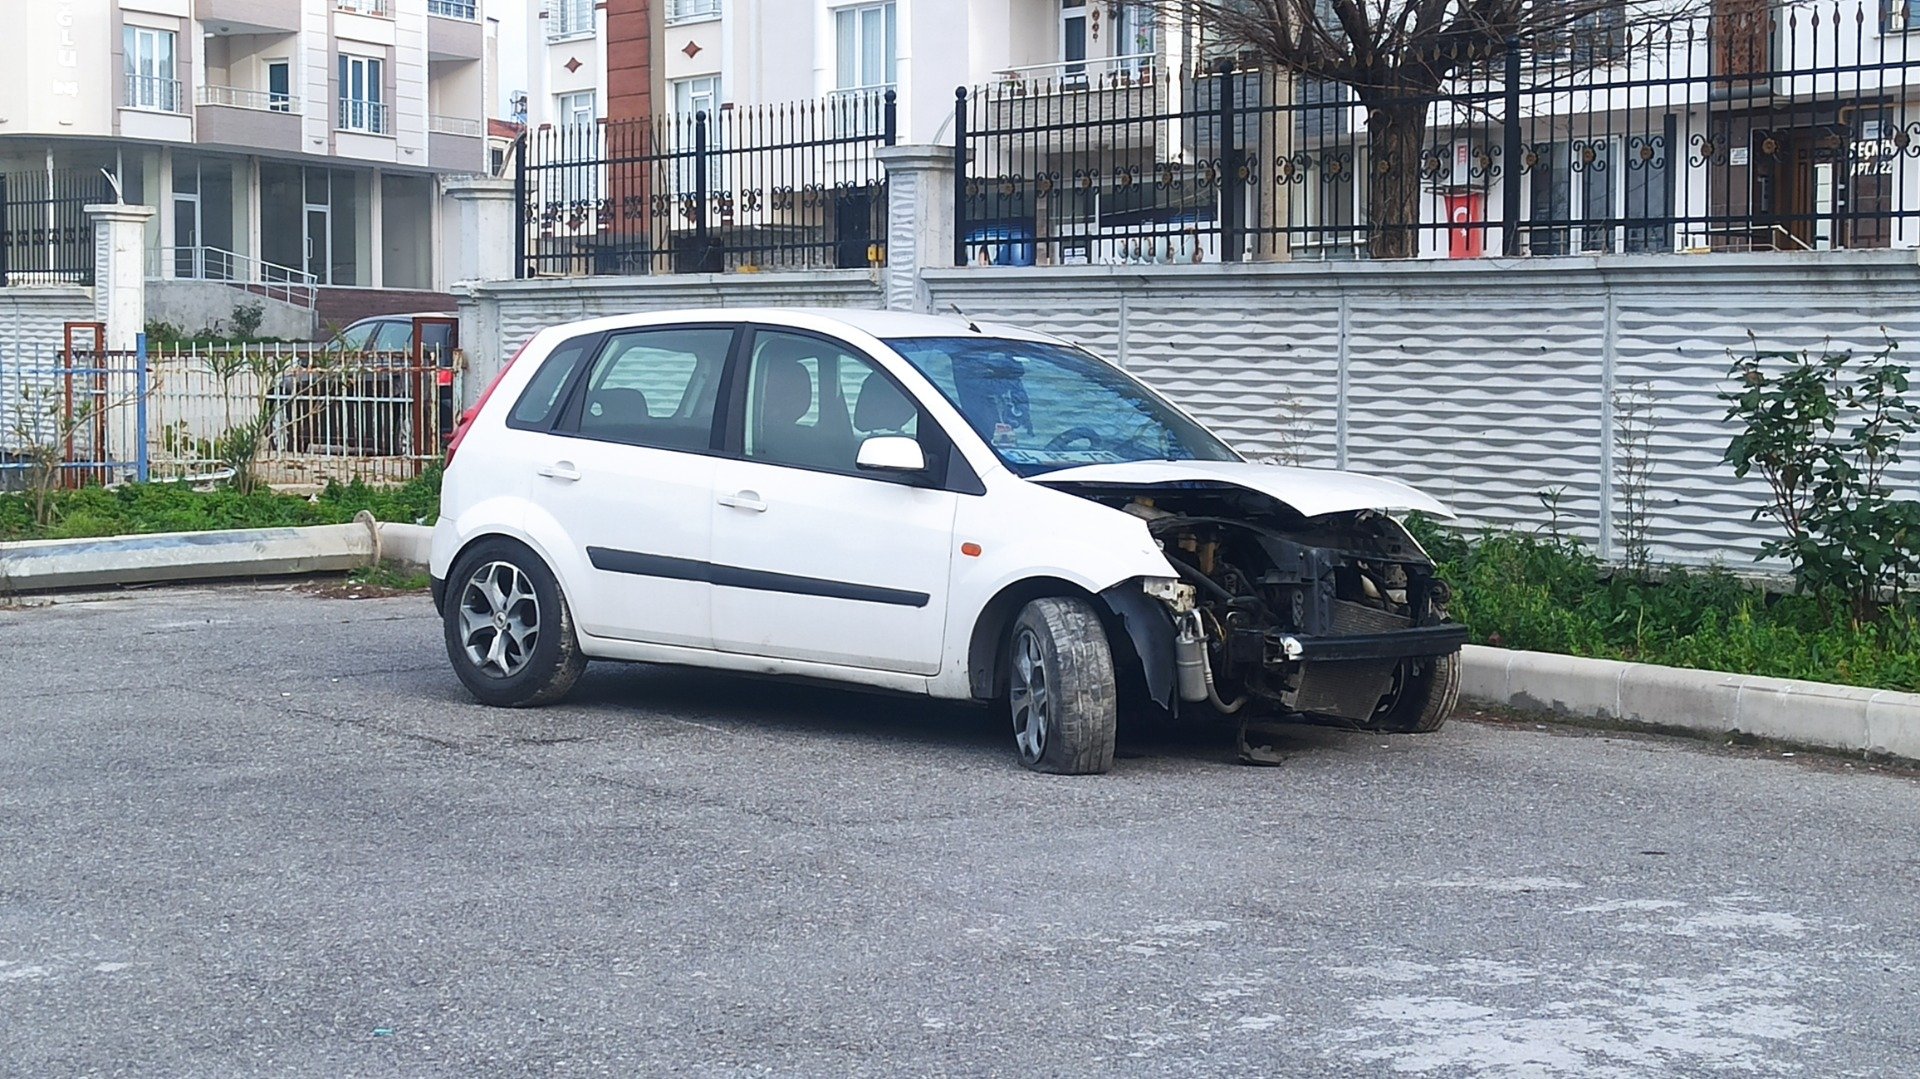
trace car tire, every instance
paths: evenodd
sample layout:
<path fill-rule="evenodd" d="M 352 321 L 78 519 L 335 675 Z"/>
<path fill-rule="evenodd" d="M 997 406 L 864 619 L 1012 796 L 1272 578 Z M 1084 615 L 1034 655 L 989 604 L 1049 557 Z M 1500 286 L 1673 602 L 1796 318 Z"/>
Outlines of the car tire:
<path fill-rule="evenodd" d="M 1461 682 L 1461 656 L 1457 651 L 1443 656 L 1404 661 L 1395 673 L 1394 689 L 1383 699 L 1366 729 L 1398 733 L 1430 733 L 1442 727 L 1457 706 Z"/>
<path fill-rule="evenodd" d="M 1115 671 L 1109 643 L 1098 614 L 1086 600 L 1062 597 L 1037 599 L 1027 604 L 1011 625 L 1006 642 L 1007 686 L 1004 702 L 1013 725 L 1020 761 L 1030 770 L 1052 774 L 1100 774 L 1112 769 L 1117 721 L 1117 697 Z"/>
<path fill-rule="evenodd" d="M 481 542 L 458 559 L 449 575 L 443 619 L 445 643 L 454 671 L 475 698 L 487 705 L 510 708 L 533 707 L 558 702 L 573 688 L 586 666 L 565 600 L 550 569 L 533 551 L 516 541 L 498 538 Z"/>

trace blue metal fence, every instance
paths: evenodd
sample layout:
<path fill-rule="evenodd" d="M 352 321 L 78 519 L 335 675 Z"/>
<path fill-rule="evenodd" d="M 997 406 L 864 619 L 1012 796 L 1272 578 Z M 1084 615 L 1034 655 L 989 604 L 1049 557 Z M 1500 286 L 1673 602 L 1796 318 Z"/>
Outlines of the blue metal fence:
<path fill-rule="evenodd" d="M 149 371 L 144 336 L 133 351 L 53 350 L 0 352 L 0 491 L 20 490 L 37 485 L 78 486 L 92 484 L 146 481 L 150 474 L 148 434 Z"/>

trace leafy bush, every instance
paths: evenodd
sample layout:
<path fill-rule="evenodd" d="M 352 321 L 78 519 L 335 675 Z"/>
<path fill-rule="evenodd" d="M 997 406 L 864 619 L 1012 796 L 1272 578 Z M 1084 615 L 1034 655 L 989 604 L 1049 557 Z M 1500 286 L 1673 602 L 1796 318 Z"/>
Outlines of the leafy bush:
<path fill-rule="evenodd" d="M 1891 497 L 1886 476 L 1901 459 L 1903 440 L 1920 427 L 1920 405 L 1907 400 L 1910 370 L 1893 359 L 1898 345 L 1889 339 L 1880 350 L 1863 357 L 1851 352 L 1756 353 L 1736 360 L 1731 371 L 1738 388 L 1723 395 L 1729 406 L 1727 416 L 1743 425 L 1723 455 L 1739 477 L 1757 473 L 1769 484 L 1770 502 L 1754 512 L 1754 519 L 1772 515 L 1785 534 L 1764 544 L 1762 555 L 1789 559 L 1799 588 L 1826 603 L 1847 603 L 1856 622 L 1875 617 L 1882 594 L 1897 593 L 1920 573 L 1920 502 Z"/>
<path fill-rule="evenodd" d="M 230 322 L 235 336 L 243 340 L 254 340 L 264 320 L 265 306 L 257 302 L 236 304 L 231 311 Z"/>
<path fill-rule="evenodd" d="M 1411 525 L 1455 589 L 1452 616 L 1470 628 L 1476 643 L 1584 656 L 1920 692 L 1920 614 L 1910 602 L 1879 607 L 1872 621 L 1834 620 L 1817 596 L 1768 594 L 1720 569 L 1698 571 L 1675 568 L 1651 575 L 1611 571 L 1573 540 L 1495 532 L 1472 541 L 1430 522 L 1416 518 Z"/>

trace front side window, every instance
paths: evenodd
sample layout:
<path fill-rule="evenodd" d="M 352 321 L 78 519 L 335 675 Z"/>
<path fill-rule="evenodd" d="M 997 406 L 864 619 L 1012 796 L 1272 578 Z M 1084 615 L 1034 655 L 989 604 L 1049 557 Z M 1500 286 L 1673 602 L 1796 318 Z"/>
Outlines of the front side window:
<path fill-rule="evenodd" d="M 370 57 L 340 55 L 339 60 L 339 108 L 338 127 L 343 130 L 386 135 L 390 130 L 387 106 L 384 101 L 383 60 Z"/>
<path fill-rule="evenodd" d="M 728 328 L 652 328 L 611 334 L 590 371 L 578 399 L 577 430 L 582 436 L 664 449 L 704 451 L 711 447 L 712 424 L 722 375 L 735 333 Z"/>
<path fill-rule="evenodd" d="M 1123 372 L 1081 350 L 1056 344 L 977 337 L 896 339 L 887 342 L 940 390 L 1012 471 L 1024 477 L 1078 465 L 1153 460 L 1240 460 L 1229 447 Z"/>
<path fill-rule="evenodd" d="M 885 436 L 918 437 L 922 424 L 914 402 L 870 362 L 827 340 L 800 334 L 765 331 L 757 336 L 749 369 L 744 451 L 747 458 L 773 464 L 854 474 L 859 447 L 867 438 Z"/>
<path fill-rule="evenodd" d="M 123 38 L 125 79 L 126 83 L 124 104 L 129 107 L 169 112 L 180 111 L 181 97 L 176 65 L 176 35 L 174 31 L 127 25 Z"/>

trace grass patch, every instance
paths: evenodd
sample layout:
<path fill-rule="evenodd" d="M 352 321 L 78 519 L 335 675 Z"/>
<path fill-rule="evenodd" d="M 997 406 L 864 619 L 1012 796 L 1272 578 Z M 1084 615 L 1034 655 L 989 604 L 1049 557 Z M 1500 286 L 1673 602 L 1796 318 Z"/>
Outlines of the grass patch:
<path fill-rule="evenodd" d="M 228 488 L 201 492 L 176 483 L 130 484 L 111 489 L 89 488 L 52 493 L 51 522 L 45 528 L 35 527 L 30 500 L 25 494 L 0 494 L 0 541 L 97 537 L 148 533 L 337 524 L 349 522 L 364 509 L 383 522 L 430 523 L 438 511 L 440 470 L 436 467 L 402 486 L 375 488 L 356 480 L 347 484 L 332 483 L 313 497 L 257 491 L 245 495 Z"/>
<path fill-rule="evenodd" d="M 1580 656 L 1920 692 L 1920 613 L 1910 601 L 1883 609 L 1876 620 L 1856 624 L 1842 607 L 1824 606 L 1811 596 L 1770 594 L 1719 569 L 1699 571 L 1674 568 L 1646 577 L 1607 568 L 1575 542 L 1500 532 L 1470 541 L 1431 522 L 1416 520 L 1412 526 L 1456 591 L 1452 615 L 1469 628 L 1475 643 Z"/>
<path fill-rule="evenodd" d="M 426 570 L 384 560 L 376 565 L 352 572 L 347 579 L 350 583 L 388 592 L 425 592 L 431 588 L 431 576 Z"/>

